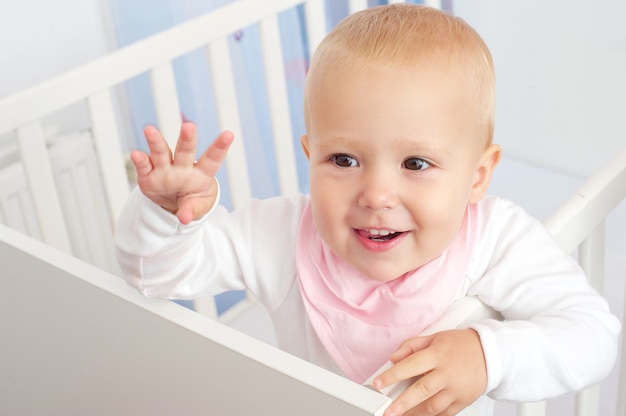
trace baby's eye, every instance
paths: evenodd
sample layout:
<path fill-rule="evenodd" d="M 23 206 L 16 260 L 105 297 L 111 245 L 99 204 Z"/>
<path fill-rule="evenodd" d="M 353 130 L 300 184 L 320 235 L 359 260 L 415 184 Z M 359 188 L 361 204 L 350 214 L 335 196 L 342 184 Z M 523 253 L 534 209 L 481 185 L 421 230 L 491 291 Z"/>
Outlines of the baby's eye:
<path fill-rule="evenodd" d="M 426 169 L 431 166 L 428 162 L 422 159 L 418 158 L 408 158 L 410 159 L 406 159 L 403 163 L 403 167 L 407 169 L 412 170 L 418 171 Z"/>
<path fill-rule="evenodd" d="M 358 163 L 356 159 L 348 155 L 344 154 L 339 154 L 331 156 L 330 160 L 334 162 L 337 166 L 344 167 L 357 167 Z"/>

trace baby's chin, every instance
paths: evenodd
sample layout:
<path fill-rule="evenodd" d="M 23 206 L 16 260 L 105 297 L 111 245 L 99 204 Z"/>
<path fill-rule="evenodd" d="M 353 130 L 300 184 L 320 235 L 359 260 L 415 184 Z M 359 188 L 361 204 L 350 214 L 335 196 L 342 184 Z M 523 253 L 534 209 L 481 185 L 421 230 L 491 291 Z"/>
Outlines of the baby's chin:
<path fill-rule="evenodd" d="M 374 273 L 374 270 L 370 269 L 366 271 L 361 271 L 361 274 L 367 278 L 381 283 L 388 283 L 402 279 L 406 276 L 416 271 L 419 267 L 402 272 L 398 273 Z"/>

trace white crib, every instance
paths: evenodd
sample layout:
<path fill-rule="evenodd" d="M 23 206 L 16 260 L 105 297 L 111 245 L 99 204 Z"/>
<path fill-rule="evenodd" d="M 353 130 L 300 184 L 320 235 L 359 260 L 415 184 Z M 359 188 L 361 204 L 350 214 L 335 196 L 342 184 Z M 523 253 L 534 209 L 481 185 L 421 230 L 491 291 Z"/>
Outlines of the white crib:
<path fill-rule="evenodd" d="M 10 97 L 0 100 L 0 135 L 14 134 L 14 148 L 0 152 L 0 156 L 11 162 L 0 173 L 0 219 L 10 224 L 12 217 L 25 210 L 32 210 L 37 221 L 13 226 L 55 248 L 73 255 L 109 272 L 117 273 L 112 253 L 111 237 L 114 221 L 128 195 L 130 185 L 120 141 L 115 96 L 120 84 L 142 73 L 149 73 L 160 127 L 167 138 L 175 139 L 181 123 L 180 108 L 172 63 L 175 58 L 198 49 L 205 49 L 215 92 L 220 128 L 232 130 L 239 139 L 235 141 L 225 162 L 233 205 L 237 207 L 251 195 L 240 119 L 226 36 L 244 27 L 258 24 L 264 60 L 264 73 L 276 152 L 275 156 L 281 193 L 290 194 L 298 192 L 293 131 L 290 122 L 283 61 L 277 14 L 292 7 L 304 7 L 309 51 L 314 50 L 326 31 L 323 0 L 275 0 L 268 2 L 241 0 L 131 45 Z M 622 152 L 604 169 L 595 175 L 545 222 L 567 252 L 578 248 L 580 261 L 595 286 L 602 286 L 604 220 L 614 207 L 626 197 L 626 152 Z M 45 121 L 49 115 L 78 102 L 86 102 L 90 123 L 90 131 L 58 137 L 48 134 Z M 598 387 L 577 394 L 577 416 L 598 415 Z M 621 384 L 617 415 L 626 416 L 626 359 L 622 356 Z M 216 318 L 214 299 L 200 299 L 194 305 L 197 312 Z M 518 415 L 545 415 L 544 403 L 519 405 Z M 75 155 L 78 150 L 87 163 L 65 166 L 55 154 Z M 367 7 L 367 0 L 350 0 L 349 7 L 351 12 Z M 245 299 L 230 314 L 244 311 L 255 300 Z M 28 191 L 16 185 L 15 190 L 7 185 L 23 182 Z M 14 278 L 3 273 L 3 279 Z"/>

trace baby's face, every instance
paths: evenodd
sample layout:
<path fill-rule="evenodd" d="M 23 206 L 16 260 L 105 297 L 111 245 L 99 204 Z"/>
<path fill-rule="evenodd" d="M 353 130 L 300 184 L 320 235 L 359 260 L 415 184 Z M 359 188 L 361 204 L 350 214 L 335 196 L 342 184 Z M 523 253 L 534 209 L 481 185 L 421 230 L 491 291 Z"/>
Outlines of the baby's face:
<path fill-rule="evenodd" d="M 334 72 L 331 79 L 316 82 L 309 97 L 308 134 L 301 139 L 310 160 L 311 196 L 314 220 L 323 239 L 333 251 L 368 277 L 381 281 L 389 281 L 417 268 L 441 254 L 450 243 L 460 228 L 467 204 L 477 202 L 487 188 L 481 182 L 489 179 L 490 171 L 483 168 L 486 151 L 471 96 L 461 81 L 446 76 L 435 64 L 418 72 L 401 69 L 360 69 L 356 72 Z"/>

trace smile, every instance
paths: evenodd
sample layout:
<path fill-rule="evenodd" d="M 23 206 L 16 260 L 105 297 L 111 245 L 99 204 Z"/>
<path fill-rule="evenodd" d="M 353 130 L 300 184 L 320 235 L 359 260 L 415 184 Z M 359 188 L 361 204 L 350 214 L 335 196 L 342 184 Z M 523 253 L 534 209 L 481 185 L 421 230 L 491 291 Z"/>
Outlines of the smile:
<path fill-rule="evenodd" d="M 398 245 L 403 239 L 403 237 L 408 233 L 395 231 L 384 229 L 355 229 L 355 235 L 362 246 L 367 250 L 371 252 L 384 252 L 392 249 Z"/>
<path fill-rule="evenodd" d="M 370 235 L 366 237 L 374 241 L 382 241 L 380 242 L 388 241 L 395 238 L 402 233 L 388 230 L 371 229 L 369 230 L 364 230 L 365 233 Z"/>

